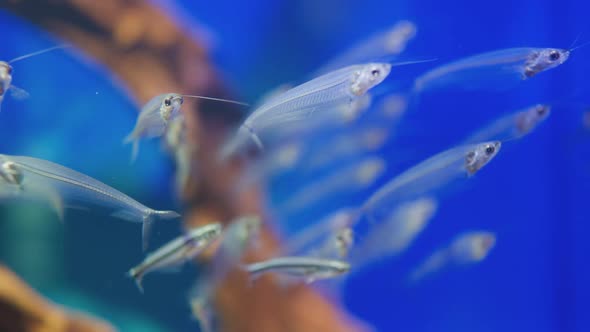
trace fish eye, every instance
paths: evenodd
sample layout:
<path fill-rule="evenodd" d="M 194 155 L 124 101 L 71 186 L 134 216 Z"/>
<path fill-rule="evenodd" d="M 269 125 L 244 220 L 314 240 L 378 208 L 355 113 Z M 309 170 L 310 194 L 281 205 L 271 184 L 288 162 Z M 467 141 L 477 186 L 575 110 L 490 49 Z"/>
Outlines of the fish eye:
<path fill-rule="evenodd" d="M 541 106 L 542 107 L 538 107 L 537 110 L 537 114 L 541 116 L 545 114 L 546 112 L 546 108 Z"/>
<path fill-rule="evenodd" d="M 557 51 L 554 50 L 549 53 L 549 58 L 551 61 L 555 61 L 559 59 L 560 57 L 560 55 L 558 51 Z"/>
<path fill-rule="evenodd" d="M 371 71 L 371 75 L 376 78 L 376 77 L 380 76 L 380 71 L 378 69 L 374 69 Z"/>
<path fill-rule="evenodd" d="M 167 106 L 171 106 L 171 98 L 168 98 L 164 100 L 164 105 Z"/>
<path fill-rule="evenodd" d="M 492 146 L 490 145 L 485 148 L 485 153 L 488 155 L 490 155 L 494 153 L 495 152 L 495 148 Z"/>

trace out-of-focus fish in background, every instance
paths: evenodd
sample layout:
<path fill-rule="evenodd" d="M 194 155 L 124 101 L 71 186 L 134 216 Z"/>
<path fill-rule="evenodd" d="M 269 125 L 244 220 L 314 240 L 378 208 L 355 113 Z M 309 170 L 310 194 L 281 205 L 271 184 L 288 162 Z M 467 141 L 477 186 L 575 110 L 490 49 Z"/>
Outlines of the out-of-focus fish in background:
<path fill-rule="evenodd" d="M 488 255 L 490 251 L 494 246 L 496 242 L 496 237 L 494 233 L 483 231 L 470 231 L 459 235 L 446 247 L 438 250 L 431 255 L 410 274 L 409 281 L 413 283 L 417 282 L 437 272 L 446 267 L 454 265 L 465 265 L 477 263 L 483 261 Z"/>
<path fill-rule="evenodd" d="M 261 229 L 261 221 L 259 217 L 251 216 L 244 216 L 232 221 L 225 229 L 222 235 L 220 244 L 213 257 L 206 265 L 202 266 L 202 270 L 198 279 L 189 294 L 189 301 L 193 315 L 199 322 L 201 328 L 205 331 L 210 331 L 212 327 L 214 315 L 211 305 L 212 297 L 215 290 L 224 279 L 231 269 L 238 267 L 246 251 L 250 248 L 254 247 L 259 240 L 259 236 Z"/>
<path fill-rule="evenodd" d="M 377 33 L 362 41 L 343 52 L 323 66 L 317 72 L 318 74 L 325 73 L 348 66 L 365 62 L 382 60 L 395 61 L 395 58 L 405 50 L 407 43 L 415 37 L 417 32 L 417 27 L 412 21 L 402 20 L 397 23 L 388 29 Z"/>
<path fill-rule="evenodd" d="M 281 253 L 286 256 L 295 256 L 293 255 L 343 259 L 347 257 L 348 251 L 353 244 L 354 238 L 353 230 L 350 227 L 356 215 L 354 209 L 342 209 L 328 215 L 310 226 L 300 231 L 289 239 L 283 246 Z"/>
<path fill-rule="evenodd" d="M 313 204 L 317 204 L 322 200 L 338 194 L 347 193 L 352 193 L 368 187 L 384 172 L 386 165 L 382 158 L 375 157 L 368 157 L 359 162 L 355 162 L 350 165 L 346 165 L 343 169 L 336 170 L 332 173 L 296 191 L 281 204 L 282 211 L 295 211 L 304 207 L 308 207 Z"/>
<path fill-rule="evenodd" d="M 82 204 L 82 207 L 99 206 L 107 208 L 112 216 L 118 218 L 134 222 L 142 222 L 142 229 L 143 247 L 147 247 L 151 226 L 157 220 L 174 219 L 180 217 L 178 213 L 171 211 L 162 211 L 149 208 L 111 187 L 88 176 L 52 162 L 32 157 L 0 155 L 0 163 L 2 163 L 2 178 L 10 185 L 16 185 L 20 187 L 21 197 L 26 198 L 44 193 L 50 195 L 48 199 L 52 202 L 59 201 L 59 205 L 67 207 L 71 205 Z"/>
<path fill-rule="evenodd" d="M 222 230 L 221 224 L 215 223 L 191 229 L 185 234 L 171 241 L 146 257 L 143 262 L 129 270 L 128 275 L 134 279 L 139 289 L 143 292 L 142 281 L 145 274 L 153 271 L 177 268 L 199 254 L 218 238 L 221 234 Z"/>
<path fill-rule="evenodd" d="M 191 172 L 196 171 L 196 165 L 194 165 L 192 158 L 192 152 L 198 148 L 192 144 L 187 140 L 187 136 L 184 116 L 182 114 L 171 121 L 165 134 L 165 140 L 164 149 L 170 154 L 174 161 L 176 166 L 175 175 L 175 184 L 176 190 L 179 195 L 183 192 L 187 185 Z"/>
<path fill-rule="evenodd" d="M 432 197 L 424 197 L 413 200 L 400 202 L 384 219 L 379 221 L 380 224 L 374 225 L 355 247 L 351 256 L 351 263 L 355 268 L 369 263 L 379 259 L 388 258 L 402 254 L 413 242 L 418 235 L 424 230 L 437 211 L 438 203 L 436 199 Z"/>
<path fill-rule="evenodd" d="M 250 278 L 254 280 L 267 273 L 272 273 L 309 284 L 317 280 L 333 278 L 346 273 L 350 270 L 350 266 L 347 262 L 343 261 L 309 257 L 279 257 L 260 262 L 254 263 L 247 265 L 246 269 L 250 274 Z M 286 279 L 285 284 L 291 280 Z"/>
<path fill-rule="evenodd" d="M 473 134 L 464 143 L 474 143 L 495 140 L 503 142 L 509 141 L 520 138 L 528 134 L 547 118 L 550 114 L 551 108 L 549 105 L 538 104 L 519 111 L 502 116 L 492 123 Z"/>

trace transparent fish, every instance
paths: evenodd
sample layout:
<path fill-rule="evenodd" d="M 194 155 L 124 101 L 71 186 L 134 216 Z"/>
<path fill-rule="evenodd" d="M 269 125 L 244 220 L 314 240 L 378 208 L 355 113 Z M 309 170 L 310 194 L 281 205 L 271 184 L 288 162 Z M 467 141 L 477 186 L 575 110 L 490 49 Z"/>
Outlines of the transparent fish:
<path fill-rule="evenodd" d="M 460 178 L 473 175 L 495 157 L 501 146 L 500 141 L 469 145 L 465 145 L 453 148 L 440 153 L 418 164 L 392 179 L 373 194 L 364 204 L 361 209 L 362 213 L 368 216 L 370 220 L 375 221 L 381 220 L 391 211 L 391 207 L 402 200 L 417 198 Z"/>
<path fill-rule="evenodd" d="M 350 270 L 350 265 L 346 262 L 337 260 L 333 260 L 309 257 L 281 257 L 279 258 L 274 258 L 261 262 L 254 263 L 247 265 L 246 270 L 250 273 L 251 279 L 255 279 L 266 273 L 274 273 L 283 276 L 291 277 L 309 284 L 317 280 L 333 278 L 346 273 Z"/>
<path fill-rule="evenodd" d="M 318 73 L 324 73 L 355 64 L 386 58 L 390 60 L 404 51 L 408 42 L 416 36 L 417 28 L 414 23 L 404 20 L 397 22 L 397 23 L 388 29 L 375 34 L 367 39 L 363 40 L 349 49 L 345 51 L 320 69 Z"/>
<path fill-rule="evenodd" d="M 354 211 L 351 209 L 342 209 L 330 214 L 311 226 L 304 229 L 288 240 L 285 246 L 281 251 L 283 255 L 293 256 L 294 255 L 301 255 L 325 258 L 333 258 L 342 259 L 346 257 L 354 241 L 354 234 L 350 227 L 353 221 Z"/>
<path fill-rule="evenodd" d="M 9 61 L 0 61 L 0 106 L 7 92 L 10 92 L 11 96 L 16 99 L 25 99 L 29 97 L 29 94 L 24 90 L 17 87 L 12 84 L 13 67 L 10 65 L 16 62 L 45 53 L 52 51 L 69 47 L 68 45 L 60 45 L 53 47 L 49 48 L 38 51 L 21 56 L 20 56 Z"/>
<path fill-rule="evenodd" d="M 446 267 L 453 265 L 465 265 L 477 263 L 483 261 L 488 255 L 490 251 L 494 246 L 496 241 L 496 237 L 494 233 L 483 231 L 473 231 L 458 235 L 448 246 L 437 251 L 429 257 L 410 274 L 410 282 L 415 282 L 435 273 Z"/>
<path fill-rule="evenodd" d="M 334 71 L 314 79 L 273 97 L 252 112 L 245 120 L 231 140 L 227 142 L 221 152 L 221 158 L 224 159 L 243 149 L 251 140 L 262 150 L 263 144 L 259 136 L 267 130 L 282 130 L 285 124 L 306 120 L 316 122 L 323 117 L 330 118 L 329 113 L 335 111 L 341 115 L 340 108 L 349 104 L 355 99 L 365 94 L 368 90 L 381 83 L 389 74 L 392 65 L 385 63 L 371 63 L 351 66 Z"/>
<path fill-rule="evenodd" d="M 229 270 L 238 265 L 247 249 L 252 247 L 259 239 L 261 225 L 261 221 L 259 217 L 251 216 L 245 216 L 237 219 L 230 224 L 224 231 L 220 246 L 216 252 L 210 265 L 211 267 L 210 275 L 212 280 L 219 281 L 225 277 Z"/>
<path fill-rule="evenodd" d="M 201 332 L 213 332 L 214 316 L 211 308 L 209 302 L 208 304 L 208 299 L 204 299 L 200 297 L 192 297 L 189 302 L 191 310 L 193 316 L 199 323 L 199 327 Z"/>
<path fill-rule="evenodd" d="M 380 220 L 378 225 L 373 225 L 368 232 L 357 245 L 354 249 L 351 260 L 355 266 L 367 263 L 378 259 L 382 257 L 390 257 L 398 255 L 405 251 L 412 243 L 417 236 L 423 231 L 428 224 L 429 220 L 434 216 L 438 207 L 438 203 L 436 199 L 432 197 L 422 197 L 417 199 L 401 203 L 392 209 L 390 213 L 382 220 Z"/>
<path fill-rule="evenodd" d="M 372 126 L 367 128 L 362 128 L 352 131 L 345 131 L 336 136 L 330 137 L 325 140 L 320 149 L 316 149 L 313 153 L 305 158 L 299 170 L 307 172 L 311 172 L 315 170 L 339 161 L 346 158 L 365 155 L 376 151 L 384 144 L 389 134 L 389 128 L 385 126 Z"/>
<path fill-rule="evenodd" d="M 142 283 L 143 278 L 148 272 L 170 268 L 177 267 L 185 263 L 198 255 L 221 235 L 222 228 L 220 224 L 215 223 L 191 229 L 185 234 L 171 241 L 146 257 L 142 263 L 129 270 L 128 275 L 134 279 L 139 289 L 143 292 Z"/>
<path fill-rule="evenodd" d="M 58 216 L 59 220 L 63 222 L 64 218 L 64 203 L 60 195 L 51 187 L 41 184 L 32 184 L 27 187 L 27 190 L 23 190 L 23 187 L 19 184 L 14 184 L 2 178 L 0 181 L 0 200 L 5 202 L 20 201 L 48 204 Z"/>
<path fill-rule="evenodd" d="M 358 162 L 348 165 L 341 169 L 336 170 L 327 176 L 320 179 L 312 183 L 293 193 L 281 207 L 287 211 L 294 211 L 318 202 L 326 197 L 344 192 L 352 192 L 363 189 L 369 186 L 382 174 L 385 169 L 385 163 L 382 158 L 374 157 L 369 157 Z"/>
<path fill-rule="evenodd" d="M 509 114 L 502 117 L 470 136 L 466 141 L 469 143 L 473 143 L 485 141 L 495 140 L 504 142 L 520 138 L 529 133 L 548 117 L 550 115 L 551 107 L 547 105 L 537 104 L 524 110 Z"/>
<path fill-rule="evenodd" d="M 100 206 L 110 209 L 112 216 L 130 221 L 142 223 L 143 244 L 146 248 L 149 233 L 152 223 L 160 219 L 172 219 L 180 217 L 178 213 L 171 211 L 164 211 L 154 210 L 143 205 L 135 200 L 111 187 L 88 176 L 52 162 L 31 157 L 19 156 L 0 155 L 0 170 L 1 178 L 9 183 L 20 187 L 25 196 L 29 193 L 37 193 L 40 187 L 55 197 L 50 200 L 63 200 L 66 206 L 70 204 L 75 205 L 80 203 L 84 206 Z"/>
<path fill-rule="evenodd" d="M 467 89 L 494 88 L 503 88 L 514 82 L 528 79 L 542 72 L 556 67 L 564 63 L 569 57 L 571 50 L 547 48 L 510 48 L 486 53 L 465 58 L 436 68 L 422 75 L 415 80 L 414 92 L 418 93 L 436 87 L 458 84 Z"/>
<path fill-rule="evenodd" d="M 132 132 L 124 139 L 124 143 L 133 143 L 132 160 L 136 160 L 139 150 L 139 140 L 144 139 L 158 137 L 162 136 L 165 132 L 169 122 L 179 115 L 180 109 L 184 101 L 183 96 L 176 93 L 167 93 L 156 96 L 143 106 L 138 116 L 136 124 Z"/>
<path fill-rule="evenodd" d="M 192 157 L 193 147 L 188 141 L 186 137 L 186 128 L 184 118 L 185 117 L 181 114 L 170 121 L 168 128 L 165 134 L 165 142 L 166 148 L 174 160 L 176 168 L 175 173 L 176 190 L 179 195 L 186 189 L 190 174 L 193 169 Z"/>
<path fill-rule="evenodd" d="M 176 93 L 167 93 L 156 96 L 149 101 L 141 108 L 134 128 L 130 134 L 123 140 L 124 144 L 133 144 L 132 155 L 132 160 L 136 160 L 139 150 L 139 140 L 160 137 L 164 135 L 170 122 L 180 115 L 181 107 L 185 98 L 190 98 L 210 100 L 231 103 L 241 105 L 248 105 L 241 102 L 230 100 L 210 97 L 189 95 L 183 95 Z"/>
<path fill-rule="evenodd" d="M 241 261 L 243 256 L 248 249 L 254 246 L 259 239 L 259 235 L 261 227 L 261 221 L 259 217 L 251 216 L 245 216 L 232 221 L 228 227 L 224 230 L 220 244 L 212 259 L 203 269 L 198 280 L 190 293 L 190 301 L 194 316 L 196 317 L 203 326 L 210 326 L 212 317 L 211 308 L 211 298 L 215 289 L 216 289 L 232 268 L 237 267 Z"/>

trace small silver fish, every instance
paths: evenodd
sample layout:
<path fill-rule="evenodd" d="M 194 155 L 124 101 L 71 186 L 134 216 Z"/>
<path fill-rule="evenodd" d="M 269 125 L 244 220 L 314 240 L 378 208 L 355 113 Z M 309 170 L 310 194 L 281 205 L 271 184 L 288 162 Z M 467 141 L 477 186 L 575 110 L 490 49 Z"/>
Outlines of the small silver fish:
<path fill-rule="evenodd" d="M 176 93 L 167 93 L 156 96 L 149 101 L 141 108 L 134 128 L 130 134 L 123 140 L 124 144 L 133 143 L 132 156 L 132 161 L 136 160 L 139 150 L 139 140 L 160 137 L 166 132 L 169 122 L 176 118 L 180 115 L 181 107 L 185 98 L 190 98 L 217 101 L 247 106 L 247 104 L 236 101 L 218 98 L 193 95 L 183 95 Z"/>
<path fill-rule="evenodd" d="M 422 197 L 417 199 L 401 203 L 394 207 L 391 211 L 384 219 L 379 221 L 379 225 L 373 225 L 368 234 L 362 238 L 362 240 L 353 251 L 351 261 L 356 267 L 374 261 L 383 257 L 392 257 L 400 254 L 409 247 L 417 236 L 422 232 L 436 212 L 438 205 L 437 200 L 432 197 Z"/>
<path fill-rule="evenodd" d="M 162 136 L 165 132 L 169 122 L 179 115 L 180 109 L 184 101 L 183 96 L 176 93 L 167 93 L 156 96 L 143 106 L 138 116 L 136 124 L 133 130 L 124 140 L 124 144 L 133 143 L 132 160 L 136 160 L 139 150 L 139 140 L 144 139 L 158 137 Z"/>
<path fill-rule="evenodd" d="M 250 264 L 245 268 L 250 274 L 251 278 L 255 279 L 266 273 L 275 273 L 296 278 L 301 279 L 308 284 L 317 280 L 333 278 L 346 273 L 350 270 L 350 265 L 346 262 L 337 260 L 333 260 L 309 257 L 281 257 L 271 259 L 261 262 Z"/>
<path fill-rule="evenodd" d="M 0 178 L 11 184 L 20 186 L 24 198 L 27 194 L 38 193 L 40 187 L 47 193 L 52 192 L 52 201 L 64 201 L 68 203 L 79 203 L 105 207 L 112 211 L 111 216 L 135 222 L 141 222 L 143 226 L 142 231 L 144 249 L 147 245 L 148 237 L 151 226 L 157 220 L 173 219 L 181 216 L 177 212 L 171 211 L 164 211 L 154 210 L 145 206 L 119 191 L 99 181 L 88 176 L 52 162 L 32 157 L 20 156 L 0 155 Z"/>
<path fill-rule="evenodd" d="M 389 181 L 368 198 L 361 208 L 361 214 L 367 215 L 374 223 L 381 219 L 383 214 L 388 215 L 395 204 L 401 200 L 411 199 L 421 197 L 445 186 L 459 178 L 473 175 L 494 158 L 500 149 L 502 142 L 497 141 L 466 145 L 453 148 L 440 153 L 407 170 Z"/>
<path fill-rule="evenodd" d="M 549 116 L 552 108 L 548 105 L 537 104 L 524 110 L 509 114 L 502 117 L 470 136 L 466 141 L 468 143 L 472 143 L 492 140 L 496 140 L 504 142 L 521 138 L 529 133 Z"/>
<path fill-rule="evenodd" d="M 490 251 L 494 246 L 496 241 L 496 237 L 494 233 L 483 231 L 470 231 L 458 235 L 448 246 L 438 250 L 430 256 L 410 274 L 410 282 L 416 282 L 427 276 L 431 275 L 445 267 L 452 265 L 465 265 L 477 263 L 483 261 L 488 255 Z"/>
<path fill-rule="evenodd" d="M 69 47 L 69 45 L 60 45 L 57 46 L 30 53 L 13 59 L 9 61 L 0 61 L 0 106 L 7 92 L 10 92 L 11 96 L 16 99 L 25 99 L 29 97 L 29 94 L 24 90 L 12 85 L 13 73 L 13 67 L 10 65 L 16 62 L 35 56 L 48 52 Z"/>
<path fill-rule="evenodd" d="M 436 68 L 422 75 L 415 80 L 414 92 L 420 92 L 439 85 L 460 82 L 465 82 L 464 87 L 469 88 L 478 88 L 477 79 L 473 79 L 475 74 L 480 73 L 484 76 L 485 80 L 497 85 L 506 85 L 512 76 L 520 81 L 530 78 L 541 72 L 554 68 L 564 63 L 569 57 L 571 50 L 548 48 L 510 48 L 481 54 L 465 58 Z M 491 81 L 491 78 L 499 78 L 501 81 Z M 486 85 L 486 89 L 492 87 Z"/>
<path fill-rule="evenodd" d="M 142 283 L 143 277 L 149 272 L 179 266 L 198 255 L 221 235 L 222 228 L 219 223 L 215 223 L 191 229 L 185 234 L 171 241 L 146 257 L 143 262 L 128 271 L 128 275 L 134 279 L 139 289 L 143 292 Z"/>
<path fill-rule="evenodd" d="M 251 140 L 257 145 L 259 149 L 263 149 L 263 144 L 259 136 L 266 131 L 283 131 L 285 124 L 311 119 L 312 115 L 316 119 L 324 117 L 332 119 L 328 114 L 335 111 L 341 115 L 340 107 L 350 103 L 355 99 L 363 95 L 370 89 L 381 83 L 389 75 L 392 65 L 387 63 L 369 63 L 367 64 L 349 66 L 323 75 L 275 96 L 271 98 L 252 112 L 245 120 L 236 133 L 225 145 L 221 151 L 221 160 L 225 159 L 233 155 L 245 147 Z"/>

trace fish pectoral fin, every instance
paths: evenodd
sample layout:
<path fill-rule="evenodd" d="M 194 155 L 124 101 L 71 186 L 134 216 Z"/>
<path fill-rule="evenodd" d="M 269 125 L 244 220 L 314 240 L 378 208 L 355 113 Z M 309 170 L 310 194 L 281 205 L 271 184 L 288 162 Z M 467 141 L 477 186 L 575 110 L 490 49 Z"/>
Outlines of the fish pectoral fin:
<path fill-rule="evenodd" d="M 142 285 L 143 277 L 144 276 L 143 273 L 135 273 L 134 269 L 131 269 L 130 271 L 126 273 L 126 277 L 127 276 L 134 279 L 134 281 L 137 287 L 142 294 L 144 293 L 144 290 Z"/>
<path fill-rule="evenodd" d="M 149 237 L 153 226 L 154 220 L 150 219 L 151 218 L 147 218 L 143 221 L 142 226 L 142 247 L 143 251 L 146 251 L 148 247 L 149 243 Z"/>
<path fill-rule="evenodd" d="M 53 192 L 49 193 L 48 198 L 50 204 L 57 214 L 59 219 L 61 223 L 64 223 L 65 213 L 64 203 L 62 197 L 56 192 Z"/>
<path fill-rule="evenodd" d="M 13 85 L 12 84 L 9 88 L 9 91 L 11 95 L 14 99 L 21 100 L 22 100 L 26 99 L 30 97 L 30 94 L 26 91 Z"/>

